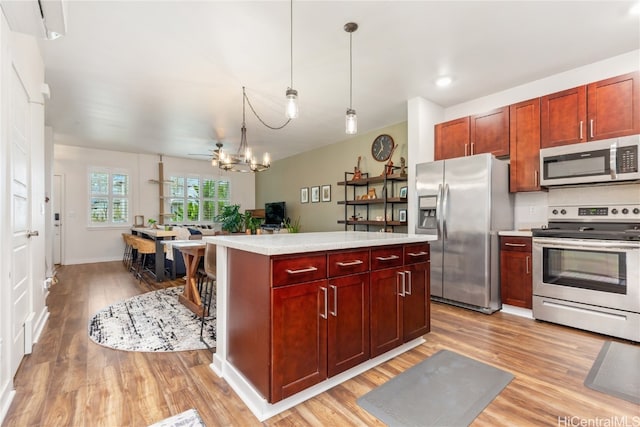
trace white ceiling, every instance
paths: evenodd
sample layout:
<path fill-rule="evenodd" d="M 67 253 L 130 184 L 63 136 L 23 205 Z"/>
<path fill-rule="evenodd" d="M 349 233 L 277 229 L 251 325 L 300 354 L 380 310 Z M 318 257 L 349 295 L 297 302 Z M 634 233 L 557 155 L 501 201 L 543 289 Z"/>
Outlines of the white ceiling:
<path fill-rule="evenodd" d="M 299 91 L 300 117 L 280 131 L 267 130 L 247 109 L 248 142 L 255 152 L 269 151 L 275 160 L 348 138 L 344 133 L 344 113 L 349 104 L 349 36 L 342 27 L 351 20 L 361 26 L 353 35 L 353 108 L 357 110 L 360 134 L 406 120 L 406 100 L 420 96 L 446 107 L 640 48 L 640 16 L 629 15 L 631 1 L 404 1 L 297 1 L 293 2 L 293 87 Z M 51 96 L 46 105 L 46 124 L 54 128 L 56 143 L 186 157 L 191 153 L 207 153 L 219 137 L 228 149 L 237 149 L 242 116 L 242 85 L 260 116 L 272 126 L 284 123 L 284 93 L 290 82 L 290 2 L 282 1 L 68 1 L 67 35 L 41 44 Z M 436 88 L 434 81 L 440 74 L 451 74 L 455 82 L 447 89 Z"/>

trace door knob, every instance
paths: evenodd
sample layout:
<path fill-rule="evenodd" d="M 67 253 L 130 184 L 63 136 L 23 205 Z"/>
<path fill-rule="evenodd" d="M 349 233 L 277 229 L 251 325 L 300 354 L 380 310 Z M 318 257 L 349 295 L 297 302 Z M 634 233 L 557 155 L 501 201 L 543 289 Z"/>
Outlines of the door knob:
<path fill-rule="evenodd" d="M 27 235 L 28 238 L 35 237 L 39 236 L 39 232 L 37 231 L 29 231 L 28 230 Z"/>

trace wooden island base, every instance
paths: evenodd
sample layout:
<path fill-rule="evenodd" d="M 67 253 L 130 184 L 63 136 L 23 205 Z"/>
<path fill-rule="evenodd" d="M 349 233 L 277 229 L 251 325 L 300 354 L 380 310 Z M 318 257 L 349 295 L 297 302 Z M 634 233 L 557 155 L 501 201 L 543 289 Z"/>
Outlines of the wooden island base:
<path fill-rule="evenodd" d="M 394 233 L 330 232 L 238 237 L 217 236 L 204 238 L 217 245 L 217 265 L 226 267 L 218 270 L 217 299 L 218 334 L 212 369 L 229 383 L 259 420 L 264 420 L 339 384 L 424 342 L 423 335 L 430 331 L 429 245 L 427 236 L 416 236 Z"/>

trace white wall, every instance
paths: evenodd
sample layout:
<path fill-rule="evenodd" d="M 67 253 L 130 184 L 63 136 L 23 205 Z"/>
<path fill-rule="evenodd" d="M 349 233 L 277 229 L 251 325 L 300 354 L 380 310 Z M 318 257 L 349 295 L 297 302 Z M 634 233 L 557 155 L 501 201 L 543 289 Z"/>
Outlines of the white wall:
<path fill-rule="evenodd" d="M 451 120 L 488 111 L 500 107 L 508 105 L 615 76 L 624 74 L 640 69 L 640 49 L 631 52 L 548 77 L 493 94 L 443 109 L 443 115 L 435 123 Z M 416 146 L 421 148 L 417 152 L 416 163 L 433 161 L 433 119 L 439 116 L 437 109 L 429 109 L 411 108 L 421 101 L 430 102 L 420 98 L 409 100 L 408 124 L 409 128 L 409 147 Z M 516 229 L 538 227 L 547 222 L 547 203 L 546 192 L 516 193 L 514 218 Z M 421 133 L 428 134 L 429 138 L 420 137 Z M 414 228 L 410 223 L 410 229 Z"/>
<path fill-rule="evenodd" d="M 122 258 L 123 244 L 121 233 L 130 231 L 130 226 L 99 228 L 88 226 L 89 191 L 88 186 L 88 171 L 92 167 L 120 168 L 129 172 L 131 197 L 130 216 L 132 224 L 135 215 L 144 215 L 145 221 L 151 218 L 158 220 L 159 207 L 158 184 L 148 182 L 158 178 L 158 164 L 161 158 L 157 155 L 139 154 L 83 148 L 56 143 L 54 147 L 54 173 L 64 175 L 64 194 L 62 218 L 62 264 L 77 264 L 117 260 Z M 254 209 L 255 193 L 255 178 L 253 174 L 228 173 L 212 167 L 208 161 L 185 159 L 163 156 L 164 173 L 165 179 L 173 174 L 219 176 L 228 178 L 231 184 L 232 202 L 240 204 L 243 209 Z"/>

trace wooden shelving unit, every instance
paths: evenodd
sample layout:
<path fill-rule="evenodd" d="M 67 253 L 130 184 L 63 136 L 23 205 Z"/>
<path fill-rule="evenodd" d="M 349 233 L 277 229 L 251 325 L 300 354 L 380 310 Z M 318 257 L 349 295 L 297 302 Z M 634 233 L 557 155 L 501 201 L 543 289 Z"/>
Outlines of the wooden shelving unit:
<path fill-rule="evenodd" d="M 396 211 L 395 206 L 408 203 L 406 197 L 399 197 L 400 184 L 407 182 L 407 176 L 398 174 L 399 167 L 394 167 L 393 174 L 369 177 L 367 173 L 362 174 L 362 179 L 353 180 L 354 172 L 345 172 L 345 179 L 336 184 L 344 187 L 344 200 L 337 203 L 344 206 L 344 219 L 338 220 L 338 224 L 345 224 L 345 231 L 351 226 L 355 231 L 364 228 L 369 232 L 371 227 L 378 227 L 384 230 L 393 231 L 395 227 L 407 227 L 407 221 L 399 221 Z M 377 220 L 371 219 L 371 207 L 381 206 L 383 220 Z M 362 198 L 363 194 L 368 194 L 371 188 L 375 188 L 377 197 L 372 199 Z M 361 215 L 362 219 L 351 219 Z M 351 194 L 348 193 L 351 188 Z"/>

